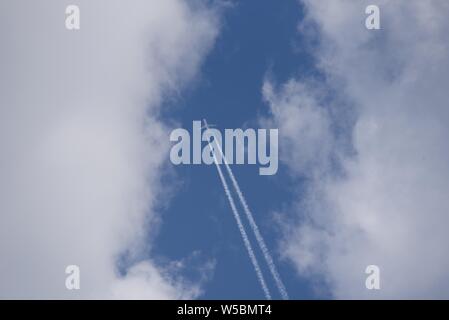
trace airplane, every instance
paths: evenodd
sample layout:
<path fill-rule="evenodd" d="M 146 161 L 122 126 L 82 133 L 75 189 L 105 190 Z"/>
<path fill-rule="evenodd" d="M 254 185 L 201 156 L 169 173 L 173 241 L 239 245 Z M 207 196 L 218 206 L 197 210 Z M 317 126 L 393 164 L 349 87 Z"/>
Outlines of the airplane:
<path fill-rule="evenodd" d="M 205 124 L 205 126 L 204 124 L 201 128 L 201 130 L 206 129 L 217 127 L 217 125 L 213 124 L 208 124 L 206 120 L 207 119 L 203 119 L 203 120 Z"/>

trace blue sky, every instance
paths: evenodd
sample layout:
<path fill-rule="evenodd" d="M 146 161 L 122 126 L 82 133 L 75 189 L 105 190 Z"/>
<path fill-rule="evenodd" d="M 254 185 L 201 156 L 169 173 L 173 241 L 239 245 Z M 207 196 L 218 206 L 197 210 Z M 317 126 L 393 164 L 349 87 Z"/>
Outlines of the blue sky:
<path fill-rule="evenodd" d="M 449 80 L 449 2 L 438 0 L 281 0 L 212 1 L 204 0 L 135 0 L 124 3 L 120 0 L 1 0 L 0 9 L 0 178 L 0 298 L 207 299 L 260 299 L 264 297 L 243 243 L 214 165 L 173 165 L 169 159 L 171 129 L 182 127 L 190 131 L 193 121 L 205 118 L 220 130 L 240 128 L 275 128 L 279 130 L 279 170 L 274 176 L 260 176 L 257 165 L 236 165 L 232 167 L 292 299 L 448 298 L 449 239 L 447 234 L 449 175 L 447 84 Z M 247 229 L 274 298 L 280 298 L 253 237 Z M 380 288 L 371 289 L 366 286 L 367 270 L 379 270 Z M 79 267 L 82 287 L 71 291 L 65 280 Z M 370 28 L 366 21 L 373 4 L 377 6 L 380 28 Z M 67 27 L 79 14 L 80 28 Z M 66 9 L 78 5 L 78 13 Z"/>
<path fill-rule="evenodd" d="M 303 14 L 297 1 L 268 1 L 242 1 L 227 9 L 222 19 L 222 27 L 215 46 L 204 62 L 199 79 L 187 93 L 167 106 L 168 112 L 164 112 L 164 117 L 175 120 L 190 131 L 193 120 L 207 119 L 221 129 L 249 127 L 258 128 L 258 118 L 267 114 L 268 108 L 262 97 L 262 87 L 264 79 L 268 75 L 282 82 L 300 73 L 311 74 L 315 72 L 312 57 L 303 50 L 297 50 L 302 40 L 297 31 L 298 22 Z M 181 183 L 163 216 L 163 222 L 153 250 L 155 254 L 177 260 L 189 255 L 193 251 L 199 250 L 204 256 L 216 259 L 216 266 L 213 277 L 205 285 L 204 299 L 262 299 L 263 294 L 246 252 L 214 166 L 202 166 L 187 165 L 174 168 Z M 292 298 L 315 298 L 308 282 L 300 279 L 290 264 L 279 259 L 280 228 L 274 220 L 273 212 L 278 211 L 291 199 L 289 180 L 281 164 L 276 176 L 258 176 L 258 166 L 239 165 L 232 168 L 251 207 L 269 247 L 273 251 L 278 268 Z M 273 294 L 277 294 L 273 283 L 271 283 Z M 265 267 L 266 277 L 270 274 Z M 280 153 L 289 151 L 280 149 Z M 258 259 L 263 262 L 261 254 Z"/>

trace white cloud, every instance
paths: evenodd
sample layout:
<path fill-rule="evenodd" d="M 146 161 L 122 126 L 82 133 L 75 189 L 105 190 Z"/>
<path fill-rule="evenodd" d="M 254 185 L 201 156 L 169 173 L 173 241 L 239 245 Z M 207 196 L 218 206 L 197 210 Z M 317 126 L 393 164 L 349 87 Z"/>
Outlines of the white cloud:
<path fill-rule="evenodd" d="M 202 59 L 212 45 L 218 28 L 217 11 L 199 2 L 189 6 L 181 0 L 153 1 L 80 1 L 81 31 L 65 30 L 65 7 L 70 3 L 66 1 L 1 1 L 0 6 L 0 38 L 2 42 L 0 53 L 0 201 L 0 298 L 184 298 L 197 296 L 200 291 L 199 284 L 188 283 L 147 259 L 130 267 L 126 276 L 120 276 L 116 269 L 117 258 L 125 249 L 136 260 L 152 248 L 146 241 L 147 233 L 153 234 L 158 215 L 154 207 L 165 200 L 160 182 L 168 145 L 167 128 L 157 117 L 162 99 L 169 94 L 176 93 L 195 76 Z M 81 267 L 81 290 L 74 292 L 65 289 L 65 267 L 71 263 Z"/>
<path fill-rule="evenodd" d="M 364 27 L 365 7 L 372 2 L 336 0 L 319 1 L 305 0 L 307 17 L 301 26 L 300 31 L 320 36 L 320 42 L 315 51 L 319 65 L 327 80 L 320 85 L 310 80 L 292 80 L 276 91 L 268 81 L 265 85 L 264 92 L 280 130 L 281 143 L 288 144 L 291 148 L 280 152 L 280 156 L 288 165 L 293 176 L 305 178 L 307 189 L 298 190 L 298 197 L 293 209 L 300 221 L 295 227 L 288 226 L 283 247 L 286 256 L 292 261 L 302 276 L 314 275 L 324 280 L 333 296 L 340 298 L 448 298 L 449 238 L 447 227 L 449 220 L 449 155 L 447 138 L 449 134 L 449 114 L 447 85 L 449 81 L 449 3 L 442 1 L 377 1 L 381 11 L 381 31 L 368 30 Z M 365 266 L 376 263 L 381 269 L 381 291 L 368 291 L 365 287 Z M 349 151 L 335 127 L 349 128 L 354 153 Z M 322 98 L 326 88 L 339 98 L 330 101 Z M 348 108 L 356 120 L 353 126 L 346 125 Z M 338 175 L 335 164 L 341 165 L 342 171 Z"/>
<path fill-rule="evenodd" d="M 173 280 L 171 275 L 164 277 L 160 270 L 156 269 L 154 265 L 148 261 L 146 261 L 135 265 L 128 270 L 127 278 L 120 279 L 114 284 L 113 293 L 116 298 L 123 299 L 165 299 L 175 297 L 179 299 L 187 299 L 198 296 L 201 292 L 199 286 L 193 286 L 188 283 L 183 283 L 181 279 Z"/>

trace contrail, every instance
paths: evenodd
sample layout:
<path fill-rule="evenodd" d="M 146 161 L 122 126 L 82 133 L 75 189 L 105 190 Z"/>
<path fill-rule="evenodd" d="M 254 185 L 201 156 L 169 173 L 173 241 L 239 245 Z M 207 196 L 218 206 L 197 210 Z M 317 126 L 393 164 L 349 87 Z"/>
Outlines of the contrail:
<path fill-rule="evenodd" d="M 283 283 L 277 270 L 271 255 L 260 232 L 255 220 L 236 179 L 220 147 L 218 149 L 224 162 L 225 166 L 240 200 L 244 209 L 244 211 L 249 222 L 252 230 L 255 235 L 258 244 L 262 252 L 271 273 L 275 281 L 277 287 L 284 301 L 289 299 L 287 291 Z M 206 119 L 205 121 L 206 125 L 207 126 Z"/>
<path fill-rule="evenodd" d="M 237 210 L 233 199 L 227 184 L 217 160 L 214 149 L 214 152 L 212 152 L 215 164 L 218 172 L 224 189 L 230 204 L 233 214 L 235 218 L 249 256 L 255 270 L 258 279 L 261 285 L 267 300 L 271 300 L 271 295 L 267 286 L 263 275 L 260 268 L 248 237 L 243 225 L 239 214 Z M 212 150 L 209 140 L 209 148 Z"/>
<path fill-rule="evenodd" d="M 277 287 L 281 295 L 284 300 L 289 300 L 288 294 L 284 285 L 277 270 L 271 255 L 260 232 L 247 203 L 231 170 L 223 154 L 222 157 L 235 189 L 243 206 L 246 215 L 250 223 L 250 225 L 255 235 L 258 244 L 263 254 L 270 271 L 275 281 Z"/>

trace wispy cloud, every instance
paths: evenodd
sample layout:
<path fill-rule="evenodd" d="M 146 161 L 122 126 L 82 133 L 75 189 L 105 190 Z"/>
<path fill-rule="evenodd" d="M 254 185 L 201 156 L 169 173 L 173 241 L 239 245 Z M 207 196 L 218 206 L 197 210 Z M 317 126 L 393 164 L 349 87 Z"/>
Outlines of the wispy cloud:
<path fill-rule="evenodd" d="M 447 271 L 449 264 L 449 237 L 446 228 L 448 223 L 449 157 L 447 146 L 449 111 L 447 105 L 449 74 L 449 24 L 447 19 L 449 4 L 443 1 L 376 1 L 381 9 L 381 31 L 364 29 L 364 8 L 371 2 L 365 1 L 354 2 L 339 0 L 319 1 L 305 0 L 304 4 L 307 11 L 306 20 L 301 24 L 300 33 L 319 35 L 319 44 L 314 49 L 320 71 L 325 75 L 325 83 L 318 84 L 311 79 L 293 79 L 278 88 L 268 80 L 265 84 L 264 93 L 279 129 L 281 142 L 290 151 L 279 154 L 282 160 L 288 165 L 292 176 L 305 179 L 292 206 L 297 224 L 288 227 L 283 250 L 302 276 L 317 275 L 325 281 L 331 294 L 339 298 L 416 298 L 449 297 Z M 370 291 L 365 288 L 365 267 L 371 264 L 377 264 L 381 270 L 381 291 Z"/>

